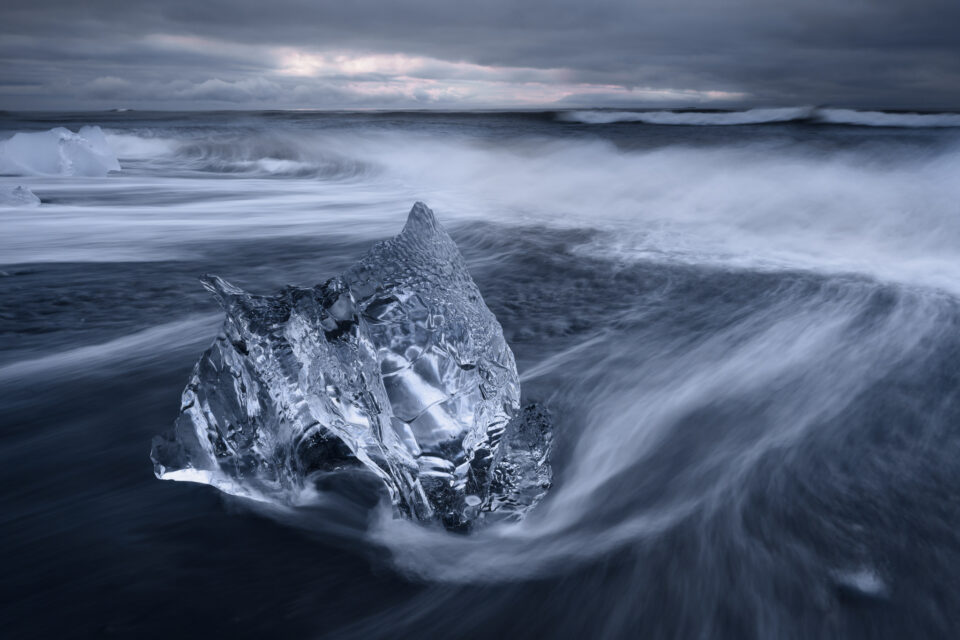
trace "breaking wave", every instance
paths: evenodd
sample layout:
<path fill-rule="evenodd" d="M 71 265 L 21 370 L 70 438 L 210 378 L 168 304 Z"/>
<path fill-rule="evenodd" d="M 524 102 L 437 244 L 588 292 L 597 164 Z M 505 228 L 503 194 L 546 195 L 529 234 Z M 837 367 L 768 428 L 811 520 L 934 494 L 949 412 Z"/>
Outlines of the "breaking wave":
<path fill-rule="evenodd" d="M 292 236 L 348 229 L 375 239 L 390 210 L 402 210 L 417 199 L 427 201 L 451 224 L 479 219 L 512 225 L 533 224 L 601 229 L 613 234 L 590 249 L 623 260 L 660 256 L 681 262 L 757 268 L 797 268 L 858 273 L 955 290 L 960 289 L 960 214 L 960 184 L 954 179 L 960 163 L 960 145 L 949 137 L 925 149 L 879 140 L 870 147 L 831 150 L 801 143 L 775 146 L 763 140 L 711 146 L 672 145 L 650 148 L 624 148 L 601 138 L 516 138 L 493 146 L 483 139 L 412 132 L 289 131 L 193 135 L 160 130 L 154 136 L 109 132 L 106 139 L 119 150 L 127 174 L 138 176 L 138 188 L 105 201 L 98 195 L 104 187 L 94 183 L 71 186 L 72 194 L 87 194 L 100 208 L 73 208 L 57 226 L 31 216 L 6 219 L 10 233 L 0 239 L 0 251 L 15 263 L 19 256 L 106 260 L 181 255 L 185 244 L 168 241 L 190 219 L 190 239 L 200 242 L 229 238 Z M 45 202 L 58 202 L 47 190 L 30 185 Z M 153 207 L 149 226 L 142 225 L 144 207 Z M 225 186 L 221 178 L 258 178 Z"/>
<path fill-rule="evenodd" d="M 959 483 L 957 428 L 960 411 L 960 139 L 955 131 L 921 130 L 937 120 L 820 109 L 740 112 L 728 120 L 800 118 L 804 125 L 728 130 L 560 125 L 553 118 L 477 115 L 483 122 L 411 118 L 387 127 L 373 115 L 357 127 L 247 118 L 198 126 L 191 114 L 104 131 L 125 170 L 108 180 L 54 174 L 29 179 L 0 178 L 0 186 L 30 188 L 44 206 L 3 210 L 1 316 L 20 320 L 0 337 L 17 352 L 0 366 L 0 397 L 24 415 L 41 415 L 11 450 L 24 467 L 40 469 L 20 508 L 24 535 L 41 541 L 67 512 L 83 546 L 115 527 L 121 540 L 146 540 L 102 557 L 120 582 L 148 574 L 158 586 L 126 596 L 138 617 L 191 581 L 204 603 L 207 580 L 184 580 L 183 564 L 196 554 L 221 570 L 222 603 L 245 609 L 255 595 L 265 611 L 303 611 L 317 630 L 340 601 L 327 596 L 344 584 L 367 600 L 326 629 L 337 637 L 464 636 L 529 620 L 519 635 L 550 637 L 567 634 L 762 637 L 850 637 L 867 618 L 898 633 L 914 611 L 932 611 L 928 636 L 950 637 L 959 607 L 950 585 L 958 563 L 957 518 L 949 503 Z M 307 543 L 245 518 L 208 518 L 209 498 L 182 490 L 150 495 L 145 448 L 149 435 L 171 422 L 189 364 L 217 330 L 192 277 L 213 268 L 263 293 L 288 283 L 312 284 L 344 269 L 369 242 L 394 226 L 416 199 L 428 202 L 449 230 L 516 357 L 525 401 L 543 401 L 555 417 L 554 487 L 526 520 L 459 536 L 398 519 L 361 477 L 324 487 L 301 508 L 260 501 L 245 506 L 310 532 Z M 110 493 L 87 514 L 47 502 L 48 519 L 28 527 L 40 486 L 77 487 L 63 499 L 86 505 L 92 487 L 131 487 L 121 510 Z M 830 117 L 900 123 L 904 131 L 844 127 L 823 121 Z M 347 554 L 310 544 L 315 536 L 364 555 L 357 563 L 340 563 Z M 88 565 L 48 558 L 48 575 Z M 844 609 L 849 595 L 886 606 Z M 265 618 L 256 611 L 251 617 L 283 630 L 284 615 Z M 405 578 L 381 598 L 395 568 Z M 29 579 L 38 574 L 31 556 L 20 570 Z M 235 540 L 228 553 L 206 553 L 225 540 Z M 363 573 L 367 555 L 373 557 L 375 578 Z M 189 554 L 170 540 L 176 530 Z M 70 578 L 77 595 L 89 585 Z M 75 387 L 76 403 L 59 395 Z"/>
<path fill-rule="evenodd" d="M 267 177 L 316 178 L 338 180 L 362 177 L 370 171 L 370 165 L 358 162 L 311 133 L 299 134 L 282 131 L 265 132 L 250 130 L 241 132 L 221 132 L 217 135 L 187 135 L 177 132 L 146 132 L 140 135 L 123 132 L 112 132 L 106 137 L 121 159 L 147 161 L 183 175 L 196 174 L 216 174 L 239 177 Z"/>

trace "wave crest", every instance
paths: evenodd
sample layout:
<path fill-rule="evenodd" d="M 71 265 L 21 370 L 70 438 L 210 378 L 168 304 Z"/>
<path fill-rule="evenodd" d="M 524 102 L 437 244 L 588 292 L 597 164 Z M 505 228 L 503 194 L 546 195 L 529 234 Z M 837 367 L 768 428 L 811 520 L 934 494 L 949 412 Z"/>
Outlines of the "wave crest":
<path fill-rule="evenodd" d="M 860 111 L 849 109 L 823 109 L 818 112 L 818 121 L 828 124 L 841 124 L 862 126 L 883 127 L 921 128 L 960 127 L 960 113 L 912 113 L 869 111 Z"/>
<path fill-rule="evenodd" d="M 586 110 L 563 112 L 558 115 L 560 121 L 584 124 L 640 123 L 658 125 L 700 126 L 724 126 L 800 122 L 806 121 L 817 124 L 851 125 L 858 126 L 914 128 L 949 127 L 960 127 L 960 113 L 911 113 L 804 107 L 785 107 L 781 108 L 758 108 L 739 111 L 710 112 L 698 111 L 626 111 Z"/>
<path fill-rule="evenodd" d="M 813 109 L 809 107 L 790 107 L 788 108 L 761 108 L 742 111 L 718 112 L 683 111 L 616 111 L 590 110 L 566 112 L 560 115 L 562 120 L 586 124 L 603 124 L 629 122 L 664 125 L 709 126 L 722 126 L 784 122 L 808 119 L 813 115 Z"/>
<path fill-rule="evenodd" d="M 118 155 L 124 159 L 171 165 L 175 170 L 188 173 L 225 174 L 240 177 L 306 177 L 340 180 L 369 175 L 371 171 L 370 165 L 356 160 L 326 144 L 327 140 L 308 133 L 298 135 L 290 132 L 245 132 L 239 135 L 236 131 L 225 134 L 200 137 L 187 136 L 161 137 L 114 132 L 107 137 L 118 150 Z"/>

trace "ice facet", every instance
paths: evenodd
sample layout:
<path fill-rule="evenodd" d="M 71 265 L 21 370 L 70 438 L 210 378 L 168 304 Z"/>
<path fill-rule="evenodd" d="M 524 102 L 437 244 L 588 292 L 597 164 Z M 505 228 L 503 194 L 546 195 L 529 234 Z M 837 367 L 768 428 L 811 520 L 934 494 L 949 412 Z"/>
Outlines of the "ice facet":
<path fill-rule="evenodd" d="M 232 494 L 294 504 L 314 475 L 361 464 L 381 478 L 399 512 L 423 520 L 438 520 L 450 528 L 462 528 L 497 511 L 497 517 L 521 517 L 549 488 L 550 424 L 544 411 L 532 407 L 520 413 L 520 387 L 514 359 L 496 319 L 485 304 L 457 248 L 426 205 L 416 203 L 400 235 L 375 245 L 363 259 L 339 276 L 313 288 L 288 287 L 276 296 L 253 296 L 212 275 L 203 280 L 227 312 L 221 334 L 196 365 L 182 397 L 181 414 L 170 437 L 155 439 L 152 457 L 158 478 L 204 482 Z"/>

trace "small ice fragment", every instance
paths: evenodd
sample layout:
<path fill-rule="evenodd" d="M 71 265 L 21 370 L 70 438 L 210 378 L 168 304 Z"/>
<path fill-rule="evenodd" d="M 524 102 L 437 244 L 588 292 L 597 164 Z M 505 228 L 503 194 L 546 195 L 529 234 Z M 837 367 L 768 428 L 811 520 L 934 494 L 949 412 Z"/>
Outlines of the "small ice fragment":
<path fill-rule="evenodd" d="M 293 503 L 316 473 L 334 472 L 361 463 L 383 481 L 398 511 L 424 521 L 437 520 L 450 529 L 464 530 L 481 519 L 520 518 L 543 497 L 550 484 L 550 421 L 544 410 L 532 406 L 520 412 L 520 387 L 514 359 L 496 319 L 484 303 L 454 242 L 424 204 L 415 204 L 400 235 L 375 245 L 366 256 L 344 273 L 312 288 L 288 287 L 276 296 L 253 296 L 219 278 L 206 276 L 204 283 L 227 312 L 222 332 L 197 364 L 182 397 L 181 414 L 170 437 L 156 439 L 151 455 L 158 478 L 199 481 L 232 494 Z"/>
<path fill-rule="evenodd" d="M 31 190 L 23 186 L 18 186 L 14 187 L 0 187 L 0 207 L 18 208 L 21 207 L 35 207 L 40 205 L 41 201 Z"/>
<path fill-rule="evenodd" d="M 859 595 L 871 597 L 882 597 L 887 594 L 888 588 L 881 576 L 873 569 L 869 567 L 862 567 L 855 569 L 834 571 L 833 576 L 838 586 Z"/>

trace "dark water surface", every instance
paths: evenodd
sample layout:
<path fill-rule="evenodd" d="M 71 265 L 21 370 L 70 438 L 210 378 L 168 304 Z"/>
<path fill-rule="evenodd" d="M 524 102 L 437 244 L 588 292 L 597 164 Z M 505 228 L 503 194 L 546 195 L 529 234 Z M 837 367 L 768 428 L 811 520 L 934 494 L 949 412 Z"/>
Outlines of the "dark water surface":
<path fill-rule="evenodd" d="M 16 131 L 101 125 L 124 170 L 107 176 L 3 176 L 0 186 L 25 185 L 42 199 L 40 207 L 0 209 L 0 440 L 3 637 L 447 637 L 852 638 L 953 637 L 960 626 L 960 187 L 960 146 L 955 130 L 828 125 L 810 121 L 728 127 L 569 122 L 552 114 L 123 113 L 0 115 L 0 140 Z M 256 293 L 320 282 L 353 262 L 373 240 L 395 234 L 414 199 L 430 203 L 457 243 L 516 355 L 526 401 L 545 401 L 556 418 L 555 487 L 526 521 L 461 536 L 393 520 L 365 479 L 349 478 L 319 506 L 297 511 L 225 497 L 210 487 L 154 479 L 149 441 L 173 422 L 190 369 L 216 332 L 221 313 L 195 278 L 215 272 Z"/>

